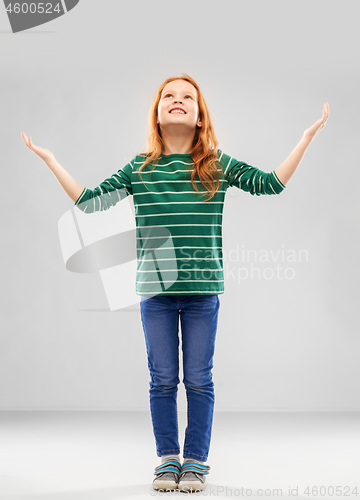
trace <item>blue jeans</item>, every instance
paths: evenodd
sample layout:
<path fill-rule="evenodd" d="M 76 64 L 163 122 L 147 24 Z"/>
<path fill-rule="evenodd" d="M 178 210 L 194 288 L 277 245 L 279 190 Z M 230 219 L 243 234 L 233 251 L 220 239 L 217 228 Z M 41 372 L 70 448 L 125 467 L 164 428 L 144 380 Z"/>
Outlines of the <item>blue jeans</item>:
<path fill-rule="evenodd" d="M 157 456 L 180 453 L 178 434 L 177 394 L 179 381 L 179 316 L 181 322 L 184 382 L 187 399 L 187 423 L 183 453 L 183 457 L 206 462 L 209 453 L 215 397 L 212 376 L 213 360 L 220 302 L 218 295 L 200 295 L 141 296 L 140 305 L 143 328 L 145 336 L 150 376 L 150 407 L 157 452 Z"/>

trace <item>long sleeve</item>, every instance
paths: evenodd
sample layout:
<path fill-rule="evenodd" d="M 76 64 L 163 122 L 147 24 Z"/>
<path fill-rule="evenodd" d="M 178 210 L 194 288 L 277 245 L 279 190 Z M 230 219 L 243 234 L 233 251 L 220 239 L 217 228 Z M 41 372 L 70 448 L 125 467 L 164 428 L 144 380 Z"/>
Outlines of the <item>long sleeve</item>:
<path fill-rule="evenodd" d="M 110 177 L 106 179 L 98 186 L 91 190 L 85 187 L 79 197 L 75 202 L 74 205 L 84 212 L 88 213 L 92 213 L 96 211 L 100 211 L 107 210 L 128 196 L 133 194 L 131 179 L 133 169 L 133 165 L 130 161 L 121 169 Z"/>
<path fill-rule="evenodd" d="M 230 187 L 234 186 L 253 195 L 265 195 L 280 194 L 286 187 L 279 179 L 274 171 L 268 173 L 261 170 L 242 161 L 239 161 L 234 158 L 227 155 L 220 150 L 219 151 L 219 159 L 223 167 L 224 173 L 228 181 L 228 186 Z"/>

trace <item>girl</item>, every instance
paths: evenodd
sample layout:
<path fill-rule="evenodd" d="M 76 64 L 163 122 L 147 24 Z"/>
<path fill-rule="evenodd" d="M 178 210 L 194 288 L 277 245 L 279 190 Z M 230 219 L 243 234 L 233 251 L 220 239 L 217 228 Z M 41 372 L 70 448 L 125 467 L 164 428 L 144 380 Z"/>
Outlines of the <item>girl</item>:
<path fill-rule="evenodd" d="M 219 294 L 224 293 L 224 279 L 222 262 L 222 215 L 226 188 L 235 186 L 254 195 L 280 194 L 295 171 L 312 140 L 324 126 L 329 116 L 329 105 L 325 103 L 322 118 L 304 132 L 300 141 L 285 161 L 274 171 L 267 173 L 227 155 L 219 149 L 209 111 L 199 87 L 193 79 L 184 73 L 164 80 L 153 101 L 150 112 L 147 151 L 134 157 L 128 164 L 92 190 L 81 185 L 64 170 L 50 151 L 34 145 L 31 138 L 22 133 L 25 144 L 46 163 L 77 207 L 87 213 L 109 209 L 128 195 L 133 195 L 137 230 L 137 261 L 136 293 L 141 296 L 140 307 L 150 373 L 150 407 L 157 452 L 162 461 L 155 469 L 154 489 L 203 490 L 210 468 L 206 463 L 210 446 L 214 404 L 214 385 L 212 379 L 213 360 L 219 308 Z M 179 317 L 181 322 L 184 382 L 187 399 L 187 423 L 183 453 L 184 463 L 180 464 L 178 435 L 177 402 L 179 359 Z"/>

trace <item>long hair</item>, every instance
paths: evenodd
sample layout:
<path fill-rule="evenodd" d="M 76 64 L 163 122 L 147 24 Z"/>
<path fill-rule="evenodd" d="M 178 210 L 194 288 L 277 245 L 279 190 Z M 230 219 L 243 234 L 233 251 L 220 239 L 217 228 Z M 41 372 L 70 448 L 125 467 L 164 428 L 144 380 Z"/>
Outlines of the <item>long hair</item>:
<path fill-rule="evenodd" d="M 195 166 L 191 174 L 191 179 L 192 185 L 197 192 L 200 193 L 195 184 L 194 179 L 197 172 L 201 184 L 206 188 L 206 193 L 202 195 L 210 194 L 206 202 L 213 197 L 220 187 L 219 178 L 219 170 L 224 175 L 222 168 L 218 163 L 218 143 L 209 111 L 199 87 L 191 77 L 184 73 L 180 73 L 179 77 L 171 77 L 165 80 L 160 86 L 152 102 L 149 114 L 149 132 L 147 140 L 146 152 L 139 154 L 147 157 L 145 161 L 139 169 L 139 174 L 143 183 L 141 172 L 147 164 L 151 163 L 155 164 L 152 170 L 157 166 L 159 157 L 161 157 L 163 150 L 163 140 L 161 136 L 160 126 L 157 122 L 158 114 L 158 106 L 163 89 L 169 82 L 181 79 L 186 81 L 193 85 L 197 91 L 198 113 L 203 127 L 196 126 L 196 129 L 192 146 L 191 156 Z"/>

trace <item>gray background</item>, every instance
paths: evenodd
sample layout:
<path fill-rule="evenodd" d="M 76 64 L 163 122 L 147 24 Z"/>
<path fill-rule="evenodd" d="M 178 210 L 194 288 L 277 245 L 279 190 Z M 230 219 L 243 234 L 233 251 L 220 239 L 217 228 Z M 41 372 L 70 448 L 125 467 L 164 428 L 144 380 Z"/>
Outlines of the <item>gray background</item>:
<path fill-rule="evenodd" d="M 12 34 L 4 7 L 0 11 L 1 69 L 1 153 L 2 219 L 0 377 L 0 409 L 86 409 L 148 410 L 149 375 L 139 307 L 110 313 L 99 274 L 73 274 L 65 269 L 59 245 L 57 221 L 73 204 L 46 165 L 23 144 L 20 131 L 32 136 L 34 143 L 51 150 L 56 158 L 73 177 L 87 187 L 93 188 L 145 148 L 148 112 L 155 93 L 164 79 L 184 71 L 194 78 L 202 90 L 214 122 L 220 147 L 228 154 L 270 172 L 285 160 L 302 136 L 303 131 L 320 118 L 325 100 L 330 104 L 330 118 L 309 149 L 282 195 L 257 197 L 231 187 L 225 201 L 223 231 L 225 256 L 234 249 L 306 251 L 308 260 L 259 263 L 237 259 L 229 264 L 221 303 L 213 371 L 217 410 L 360 410 L 359 322 L 358 318 L 359 288 L 358 246 L 359 238 L 359 97 L 359 36 L 357 2 L 332 3 L 323 1 L 253 1 L 106 1 L 84 0 L 67 15 L 27 32 Z M 262 268 L 293 268 L 293 279 L 237 279 L 232 273 L 252 265 Z M 185 393 L 182 382 L 179 387 L 179 409 L 185 409 Z"/>

